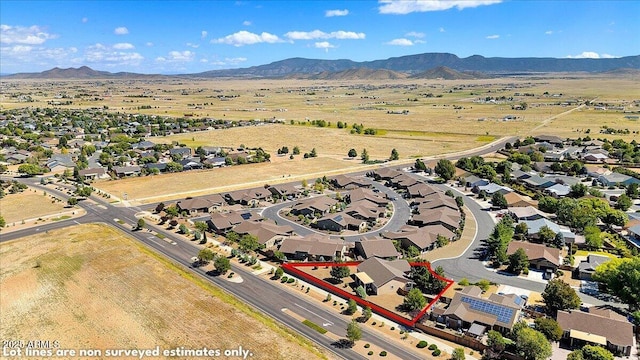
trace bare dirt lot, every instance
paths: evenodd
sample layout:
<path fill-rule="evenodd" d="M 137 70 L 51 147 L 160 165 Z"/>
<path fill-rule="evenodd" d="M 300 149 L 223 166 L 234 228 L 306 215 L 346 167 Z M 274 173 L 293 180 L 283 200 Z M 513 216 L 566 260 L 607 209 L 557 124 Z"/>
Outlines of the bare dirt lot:
<path fill-rule="evenodd" d="M 66 202 L 55 201 L 50 195 L 46 195 L 41 191 L 38 192 L 30 188 L 20 193 L 8 194 L 0 200 L 0 213 L 4 218 L 7 224 L 11 224 L 15 222 L 20 222 L 27 219 L 36 219 L 43 216 L 59 213 L 71 209 L 65 209 Z"/>
<path fill-rule="evenodd" d="M 314 359 L 325 357 L 308 343 L 292 335 L 260 315 L 254 313 L 242 304 L 232 304 L 213 287 L 177 269 L 134 242 L 124 234 L 105 225 L 91 224 L 58 230 L 6 243 L 0 244 L 0 339 L 28 339 L 57 340 L 63 349 L 151 348 L 159 346 L 164 350 L 182 346 L 193 349 L 205 347 L 224 349 L 237 349 L 241 346 L 252 351 L 254 359 Z"/>

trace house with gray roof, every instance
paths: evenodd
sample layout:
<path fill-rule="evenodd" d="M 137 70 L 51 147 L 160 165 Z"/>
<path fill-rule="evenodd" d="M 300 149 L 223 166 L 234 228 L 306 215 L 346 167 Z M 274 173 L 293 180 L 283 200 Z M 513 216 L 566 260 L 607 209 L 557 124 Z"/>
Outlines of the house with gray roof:
<path fill-rule="evenodd" d="M 598 255 L 591 254 L 587 256 L 587 260 L 581 261 L 575 273 L 580 280 L 591 280 L 591 276 L 595 273 L 595 269 L 600 265 L 605 263 L 611 261 L 610 257 Z"/>
<path fill-rule="evenodd" d="M 615 172 L 610 173 L 612 174 L 604 175 L 600 175 L 597 180 L 604 186 L 615 186 L 622 185 L 627 186 L 633 183 L 640 184 L 640 180 L 627 175 Z"/>

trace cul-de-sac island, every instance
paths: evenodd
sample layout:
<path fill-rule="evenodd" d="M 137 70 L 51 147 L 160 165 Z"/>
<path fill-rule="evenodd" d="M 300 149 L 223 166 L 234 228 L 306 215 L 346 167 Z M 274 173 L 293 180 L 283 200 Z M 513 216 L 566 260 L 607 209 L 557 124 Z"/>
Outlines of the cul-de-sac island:
<path fill-rule="evenodd" d="M 427 53 L 366 62 L 292 58 L 263 65 L 179 75 L 155 75 L 98 71 L 86 66 L 2 75 L 0 87 L 0 333 L 4 358 L 55 358 L 466 359 L 544 360 L 638 359 L 640 312 L 640 56 L 585 59 L 459 57 L 443 53 Z M 3 26 L 3 46 L 19 30 Z"/>

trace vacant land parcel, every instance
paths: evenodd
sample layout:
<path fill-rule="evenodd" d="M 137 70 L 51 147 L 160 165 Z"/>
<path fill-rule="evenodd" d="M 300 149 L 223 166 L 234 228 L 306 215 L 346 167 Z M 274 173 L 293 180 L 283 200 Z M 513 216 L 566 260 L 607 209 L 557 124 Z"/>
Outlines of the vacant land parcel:
<path fill-rule="evenodd" d="M 211 348 L 216 349 L 236 349 L 240 346 L 251 351 L 256 359 L 315 359 L 323 356 L 310 346 L 302 343 L 267 320 L 260 320 L 218 298 L 208 285 L 198 284 L 186 279 L 152 256 L 148 256 L 147 251 L 120 232 L 103 225 L 91 224 L 78 226 L 50 232 L 0 245 L 1 264 L 0 277 L 0 337 L 4 339 L 29 339 L 58 340 L 62 349 L 117 349 L 152 348 L 159 346 L 164 349 L 183 347 L 189 349 Z"/>

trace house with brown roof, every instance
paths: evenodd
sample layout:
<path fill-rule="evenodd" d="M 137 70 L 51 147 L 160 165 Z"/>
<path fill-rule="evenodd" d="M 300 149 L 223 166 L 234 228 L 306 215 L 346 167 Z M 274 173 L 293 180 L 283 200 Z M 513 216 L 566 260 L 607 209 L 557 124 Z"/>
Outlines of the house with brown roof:
<path fill-rule="evenodd" d="M 206 221 L 212 231 L 218 234 L 223 234 L 233 229 L 237 225 L 245 221 L 240 213 L 232 212 L 227 214 L 217 213 L 212 214 L 210 219 Z"/>
<path fill-rule="evenodd" d="M 292 214 L 297 215 L 310 216 L 314 216 L 314 214 L 325 214 L 329 212 L 338 202 L 338 201 L 327 196 L 319 196 L 300 201 L 293 205 L 291 210 Z"/>
<path fill-rule="evenodd" d="M 401 174 L 389 180 L 389 185 L 396 188 L 401 189 L 407 189 L 412 186 L 419 183 L 419 181 L 412 177 L 406 174 L 402 173 Z"/>
<path fill-rule="evenodd" d="M 371 173 L 375 179 L 379 181 L 381 180 L 385 181 L 389 181 L 394 178 L 401 175 L 403 173 L 397 170 L 391 168 L 385 167 L 378 169 L 375 170 Z"/>
<path fill-rule="evenodd" d="M 631 356 L 631 349 L 634 345 L 633 325 L 622 316 L 610 310 L 596 308 L 592 311 L 590 307 L 588 312 L 584 312 L 579 310 L 567 311 L 558 310 L 557 317 L 558 323 L 563 330 L 563 338 L 573 347 L 580 347 L 586 344 L 604 346 L 615 354 L 619 354 L 623 356 Z"/>
<path fill-rule="evenodd" d="M 273 195 L 278 197 L 282 199 L 292 200 L 298 198 L 302 194 L 302 190 L 298 188 L 292 184 L 288 183 L 289 184 L 284 184 L 274 185 L 268 188 L 268 189 Z"/>
<path fill-rule="evenodd" d="M 412 225 L 421 227 L 431 225 L 442 225 L 454 233 L 458 228 L 460 223 L 461 217 L 458 212 L 451 212 L 446 210 L 442 211 L 438 210 L 423 212 L 419 214 L 414 214 L 409 222 Z"/>
<path fill-rule="evenodd" d="M 407 192 L 411 198 L 421 197 L 425 197 L 434 194 L 442 192 L 429 185 L 424 183 L 418 183 L 411 186 L 407 189 Z"/>
<path fill-rule="evenodd" d="M 209 213 L 221 205 L 212 201 L 208 199 L 202 198 L 188 198 L 188 199 L 177 201 L 176 205 L 180 211 L 180 213 L 186 212 L 190 215 L 201 213 Z"/>
<path fill-rule="evenodd" d="M 514 253 L 519 249 L 523 249 L 527 255 L 531 267 L 540 270 L 545 270 L 549 269 L 555 272 L 560 265 L 560 250 L 556 248 L 551 248 L 544 245 L 523 241 L 511 241 L 507 248 L 507 255 L 510 255 Z"/>
<path fill-rule="evenodd" d="M 279 245 L 283 239 L 292 235 L 294 231 L 292 227 L 287 225 L 281 226 L 270 220 L 265 221 L 245 221 L 237 225 L 233 230 L 240 235 L 250 234 L 254 236 L 258 239 L 258 243 L 262 245 L 266 248 L 272 248 Z"/>
<path fill-rule="evenodd" d="M 331 179 L 331 184 L 335 187 L 339 189 L 353 189 L 366 188 L 372 186 L 368 182 L 363 179 L 347 175 L 338 175 Z"/>
<path fill-rule="evenodd" d="M 368 294 L 378 295 L 385 294 L 394 294 L 400 289 L 404 290 L 411 281 L 408 277 L 411 267 L 406 260 L 398 260 L 388 261 L 376 257 L 372 257 L 360 263 L 357 267 L 357 271 L 353 276 L 357 286 L 363 286 Z"/>
<path fill-rule="evenodd" d="M 506 333 L 511 330 L 520 317 L 521 311 L 526 302 L 523 298 L 515 294 L 502 295 L 494 293 L 487 298 L 481 296 L 483 292 L 478 286 L 468 286 L 456 292 L 451 302 L 444 312 L 439 316 L 438 321 L 444 323 L 449 327 L 455 329 L 469 329 L 475 324 L 485 327 L 484 331 L 492 329 L 502 333 Z"/>
<path fill-rule="evenodd" d="M 510 192 L 506 194 L 504 194 L 504 196 L 508 207 L 523 207 L 532 206 L 537 207 L 537 201 L 533 200 L 529 200 L 527 199 L 515 192 Z"/>
<path fill-rule="evenodd" d="M 402 247 L 406 249 L 412 246 L 416 247 L 420 252 L 431 250 L 436 247 L 438 234 L 450 240 L 455 237 L 455 233 L 441 225 L 431 225 L 429 226 L 421 227 L 405 226 L 398 232 L 385 232 L 381 235 L 388 239 L 400 241 Z"/>
<path fill-rule="evenodd" d="M 390 239 L 385 239 L 377 237 L 373 238 L 367 238 L 363 237 L 358 241 L 356 241 L 354 251 L 356 256 L 360 258 L 367 259 L 372 257 L 376 257 L 388 260 L 397 258 L 400 256 L 393 243 Z"/>
<path fill-rule="evenodd" d="M 79 176 L 83 177 L 85 179 L 89 180 L 102 179 L 106 179 L 110 178 L 109 174 L 107 173 L 105 168 L 97 167 L 99 168 L 89 168 L 81 170 L 78 171 Z"/>
<path fill-rule="evenodd" d="M 342 259 L 346 252 L 346 244 L 341 240 L 334 240 L 325 235 L 317 234 L 302 237 L 294 236 L 282 239 L 279 249 L 289 260 L 296 260 L 311 261 L 315 260 L 320 261 L 329 261 Z"/>
<path fill-rule="evenodd" d="M 528 206 L 524 207 L 508 207 L 507 210 L 510 215 L 518 221 L 523 221 L 527 220 L 530 221 L 545 218 L 544 214 L 536 208 L 532 206 Z"/>
<path fill-rule="evenodd" d="M 358 231 L 366 229 L 367 222 L 363 220 L 357 219 L 347 214 L 347 213 L 342 212 L 340 213 L 334 213 L 328 214 L 321 218 L 316 221 L 315 227 L 322 230 L 327 230 L 336 232 L 340 232 L 346 230 L 354 230 Z"/>
<path fill-rule="evenodd" d="M 367 188 L 360 188 L 350 191 L 345 197 L 346 201 L 350 203 L 354 203 L 359 202 L 365 200 L 374 204 L 378 206 L 385 207 L 389 202 L 389 200 L 379 195 L 372 190 Z"/>

